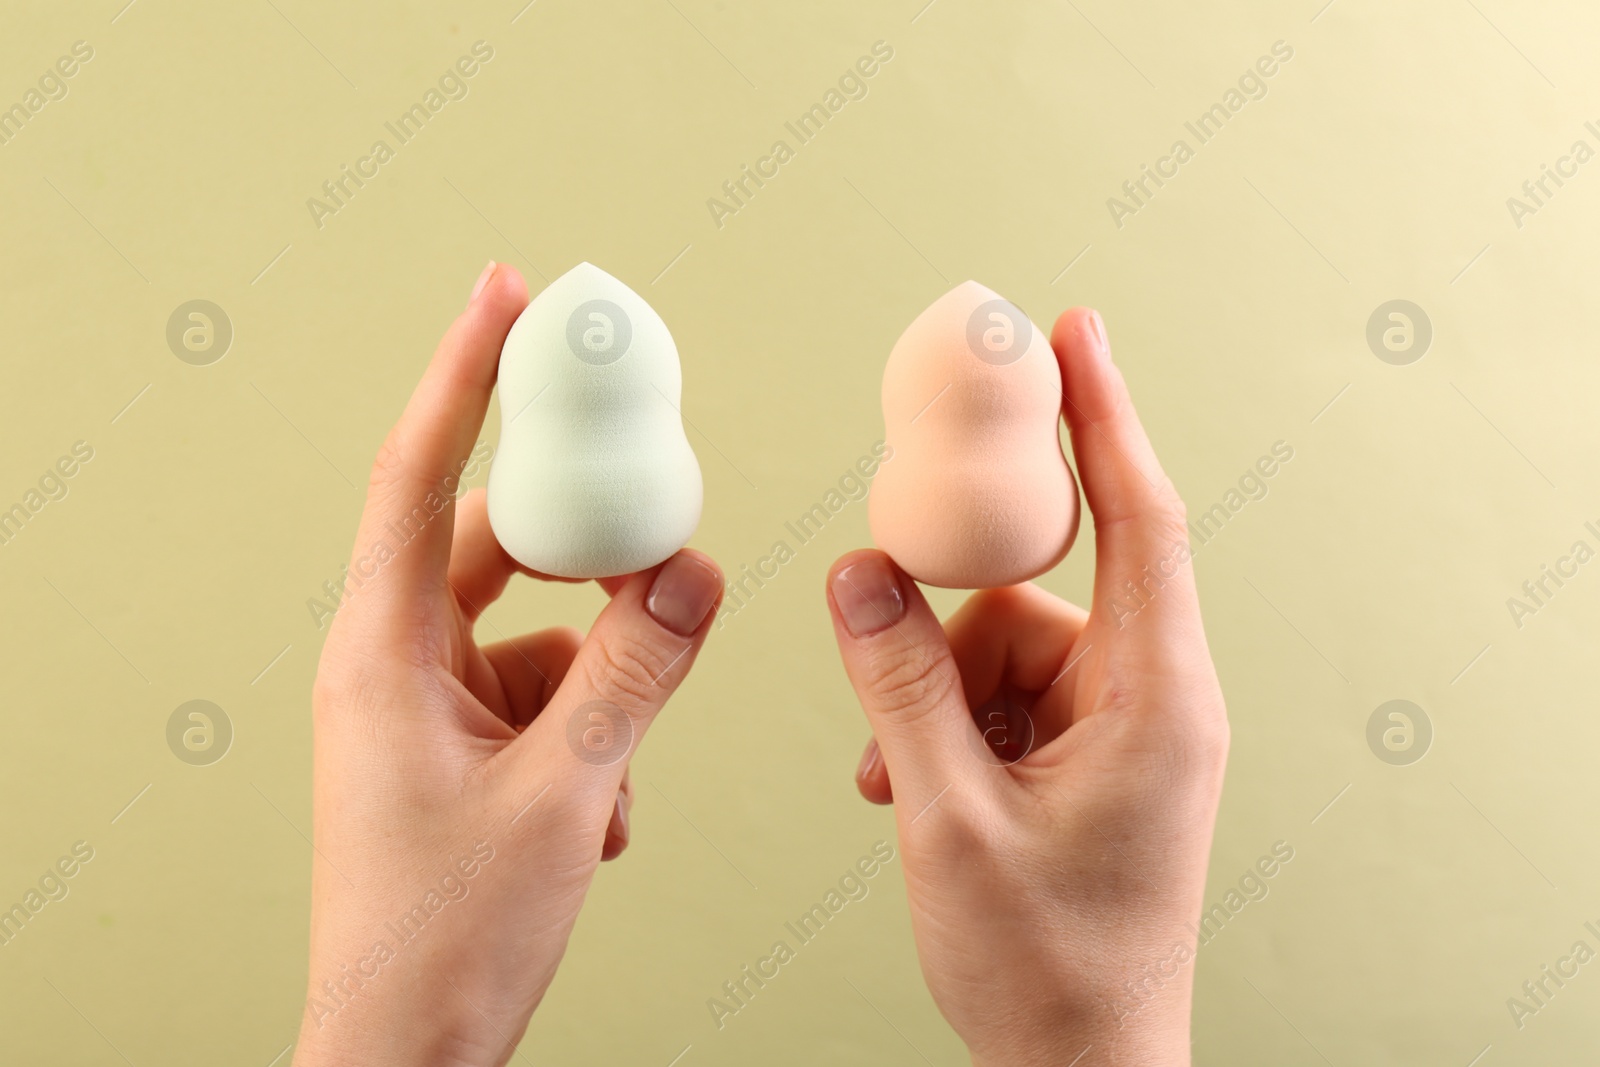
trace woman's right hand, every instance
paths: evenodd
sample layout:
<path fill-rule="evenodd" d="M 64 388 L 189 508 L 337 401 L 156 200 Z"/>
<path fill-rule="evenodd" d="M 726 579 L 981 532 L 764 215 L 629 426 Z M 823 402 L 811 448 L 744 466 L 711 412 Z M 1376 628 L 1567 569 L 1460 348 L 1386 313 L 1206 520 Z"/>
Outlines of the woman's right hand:
<path fill-rule="evenodd" d="M 913 581 L 880 551 L 853 552 L 836 562 L 827 592 L 843 661 L 874 733 L 857 777 L 867 799 L 894 804 L 919 957 L 935 1001 L 982 1067 L 1004 1065 L 1187 1064 L 1195 934 L 1229 739 L 1224 703 L 1201 624 L 1182 502 L 1160 467 L 1135 412 L 1096 313 L 1082 308 L 1063 313 L 1053 331 L 1074 455 L 1097 532 L 1094 605 L 1088 613 L 1030 584 L 978 592 L 942 627 Z"/>

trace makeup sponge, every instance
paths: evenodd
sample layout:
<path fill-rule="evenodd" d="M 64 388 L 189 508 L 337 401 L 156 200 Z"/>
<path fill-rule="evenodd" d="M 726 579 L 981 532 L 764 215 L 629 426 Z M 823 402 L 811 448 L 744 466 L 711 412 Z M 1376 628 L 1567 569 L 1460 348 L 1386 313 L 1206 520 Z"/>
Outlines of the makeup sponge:
<path fill-rule="evenodd" d="M 1022 311 L 976 281 L 966 281 L 944 295 L 916 318 L 893 346 L 884 374 L 882 392 L 886 444 L 893 450 L 870 489 L 869 520 L 875 543 L 911 576 L 924 584 L 953 588 L 991 588 L 1023 582 L 1050 570 L 1066 555 L 1076 535 L 1079 518 L 1077 486 L 1060 445 L 1061 375 L 1047 339 Z"/>
<path fill-rule="evenodd" d="M 546 574 L 575 579 L 629 574 L 665 561 L 691 538 L 700 518 L 703 488 L 700 468 L 684 432 L 680 412 L 681 370 L 674 340 L 660 316 L 624 283 L 587 262 L 559 277 L 531 301 L 512 326 L 500 356 L 498 383 L 502 421 L 500 443 L 488 480 L 488 514 L 496 539 L 520 564 Z"/>

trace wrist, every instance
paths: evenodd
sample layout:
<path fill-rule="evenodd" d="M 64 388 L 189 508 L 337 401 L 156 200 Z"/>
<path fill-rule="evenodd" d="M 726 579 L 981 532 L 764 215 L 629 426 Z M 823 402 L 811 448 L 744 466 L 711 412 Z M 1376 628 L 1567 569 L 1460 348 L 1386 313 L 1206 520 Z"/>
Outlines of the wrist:
<path fill-rule="evenodd" d="M 1102 1031 L 1075 1029 L 1041 1036 L 1035 1040 L 998 1051 L 972 1052 L 972 1067 L 1107 1067 L 1112 1064 L 1145 1067 L 1189 1067 L 1191 1060 L 1187 1027 L 1176 1028 L 1170 1032 L 1160 1032 L 1149 1028 L 1120 1030 L 1113 1028 Z"/>
<path fill-rule="evenodd" d="M 388 1067 L 495 1067 L 511 1056 L 514 1041 L 524 1029 L 502 1021 L 503 1034 L 466 998 L 473 993 L 461 989 L 445 975 L 451 970 L 446 961 L 429 959 L 423 973 L 414 968 L 384 968 L 379 972 L 347 964 L 325 965 L 314 960 L 293 1067 L 348 1067 L 353 1064 L 381 1063 Z"/>
<path fill-rule="evenodd" d="M 982 1041 L 968 1041 L 974 1067 L 1105 1067 L 1109 1065 L 1136 1065 L 1140 1067 L 1190 1067 L 1190 1001 L 1187 989 L 1168 989 L 1160 996 L 1141 1001 L 1126 996 L 1100 1000 L 1055 1013 L 1037 1013 L 1026 1019 L 1014 1016 L 1009 1026 L 992 1030 Z"/>
<path fill-rule="evenodd" d="M 439 1020 L 438 1013 L 446 1007 L 443 998 L 434 998 L 405 1012 L 341 1012 L 337 1019 L 325 1020 L 321 1028 L 308 1016 L 302 1024 L 292 1067 L 350 1067 L 355 1064 L 382 1064 L 386 1067 L 499 1067 L 512 1053 L 513 1045 L 491 1036 L 487 1042 L 450 1020 Z M 482 1017 L 477 1017 L 478 1029 L 484 1029 Z"/>
<path fill-rule="evenodd" d="M 353 1005 L 333 1019 L 324 1018 L 320 1026 L 308 1013 L 301 1028 L 292 1067 L 349 1067 L 354 1064 L 382 1063 L 387 1067 L 491 1067 L 505 1061 L 478 1041 L 461 1036 L 464 1032 L 449 1020 L 439 1020 L 436 1014 L 446 1007 L 441 997 L 407 1011 L 370 1010 L 358 1011 Z"/>

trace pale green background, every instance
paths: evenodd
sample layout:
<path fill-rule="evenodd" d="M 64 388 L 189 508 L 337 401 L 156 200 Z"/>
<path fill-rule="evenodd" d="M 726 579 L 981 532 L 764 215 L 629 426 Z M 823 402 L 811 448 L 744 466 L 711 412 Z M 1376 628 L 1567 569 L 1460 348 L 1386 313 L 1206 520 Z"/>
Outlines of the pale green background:
<path fill-rule="evenodd" d="M 968 276 L 1007 294 L 1044 326 L 1075 302 L 1100 307 L 1148 428 L 1193 512 L 1211 506 L 1278 439 L 1296 456 L 1197 558 L 1201 588 L 1235 733 L 1207 900 L 1214 901 L 1277 839 L 1297 856 L 1200 957 L 1194 1035 L 1200 1065 L 1566 1065 L 1600 1058 L 1600 964 L 1591 964 L 1519 1032 L 1504 1002 L 1600 919 L 1593 658 L 1600 566 L 1587 567 L 1519 631 L 1505 602 L 1596 520 L 1594 287 L 1600 163 L 1591 163 L 1519 231 L 1504 202 L 1600 118 L 1600 16 L 1590 4 L 1466 0 L 1118 4 L 1108 1 L 763 4 L 501 0 L 460 5 L 100 1 L 7 6 L 0 18 L 0 102 L 9 105 L 80 38 L 96 55 L 0 155 L 0 312 L 5 338 L 0 505 L 10 506 L 79 438 L 96 456 L 0 555 L 6 653 L 0 902 L 9 904 L 79 838 L 97 857 L 0 957 L 0 1060 L 32 1064 L 269 1064 L 293 1040 L 303 1006 L 310 816 L 308 694 L 321 640 L 304 604 L 347 558 L 369 460 L 486 259 L 514 263 L 535 285 L 588 258 L 644 293 L 675 331 L 708 503 L 695 543 L 733 570 L 758 558 L 879 437 L 878 380 L 889 345 L 921 308 Z M 850 777 L 867 732 L 834 654 L 821 588 L 829 561 L 868 540 L 864 505 L 853 505 L 718 634 L 637 758 L 633 847 L 598 877 L 564 965 L 522 1048 L 528 1062 L 657 1065 L 766 1064 L 962 1064 L 964 1055 L 921 983 L 896 865 L 720 1033 L 704 1003 L 893 825 L 856 796 Z M 704 203 L 881 38 L 896 55 L 834 122 L 721 230 Z M 1269 87 L 1120 230 L 1106 200 L 1281 38 L 1296 50 Z M 321 231 L 304 204 L 480 38 L 496 58 Z M 1413 767 L 1382 764 L 1364 741 L 1371 710 L 1392 697 L 1417 701 L 1435 723 L 1433 750 Z M 209 368 L 180 363 L 163 339 L 172 309 L 198 297 L 224 306 L 237 331 L 231 352 Z M 223 705 L 238 735 L 220 764 L 185 766 L 163 740 L 169 713 L 194 697 Z M 1393 297 L 1425 307 L 1436 337 L 1421 363 L 1390 367 L 1366 348 L 1367 316 Z M 504 633 L 593 617 L 600 593 L 518 583 L 488 619 Z M 1081 601 L 1094 564 L 1090 531 L 1045 586 Z"/>

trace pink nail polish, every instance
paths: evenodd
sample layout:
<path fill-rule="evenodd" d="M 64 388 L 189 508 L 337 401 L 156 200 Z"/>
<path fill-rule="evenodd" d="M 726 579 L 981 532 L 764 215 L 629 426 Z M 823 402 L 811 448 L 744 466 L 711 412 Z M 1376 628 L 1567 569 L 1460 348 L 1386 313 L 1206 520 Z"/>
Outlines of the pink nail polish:
<path fill-rule="evenodd" d="M 900 620 L 905 611 L 905 600 L 896 577 L 885 560 L 879 556 L 870 556 L 851 564 L 839 572 L 832 581 L 833 600 L 847 629 L 854 637 L 863 637 L 887 628 Z"/>
<path fill-rule="evenodd" d="M 875 769 L 881 757 L 880 749 L 874 738 L 869 744 L 864 752 L 856 773 L 857 780 L 865 780 Z"/>
<path fill-rule="evenodd" d="M 670 559 L 657 575 L 645 600 L 646 611 L 663 627 L 683 637 L 691 637 L 709 613 L 722 589 L 721 575 L 691 555 L 676 555 Z"/>
<path fill-rule="evenodd" d="M 610 829 L 621 842 L 626 843 L 630 840 L 630 831 L 627 804 L 623 794 L 619 792 L 617 798 Z"/>
<path fill-rule="evenodd" d="M 623 794 L 619 791 L 608 825 L 605 839 L 602 848 L 602 862 L 614 859 L 622 853 L 629 843 L 630 831 L 628 820 L 627 805 Z"/>

